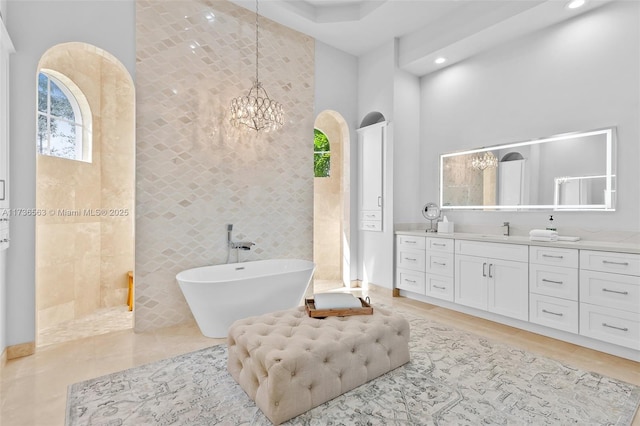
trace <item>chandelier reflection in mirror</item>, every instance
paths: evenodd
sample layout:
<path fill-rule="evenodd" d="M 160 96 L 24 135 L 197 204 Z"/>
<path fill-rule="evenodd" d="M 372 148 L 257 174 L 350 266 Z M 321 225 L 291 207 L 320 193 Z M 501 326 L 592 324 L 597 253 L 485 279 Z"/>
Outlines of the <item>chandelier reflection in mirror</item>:
<path fill-rule="evenodd" d="M 233 126 L 237 128 L 247 128 L 255 130 L 256 132 L 263 131 L 267 132 L 279 129 L 284 125 L 284 111 L 282 105 L 274 100 L 270 99 L 267 93 L 259 79 L 258 73 L 259 51 L 259 25 L 258 0 L 256 0 L 255 40 L 256 46 L 256 74 L 254 83 L 246 96 L 235 98 L 231 101 L 230 111 L 231 115 L 230 121 Z"/>
<path fill-rule="evenodd" d="M 483 154 L 477 153 L 471 160 L 471 168 L 478 170 L 483 171 L 488 168 L 496 168 L 498 165 L 498 160 L 496 156 L 488 151 Z"/>

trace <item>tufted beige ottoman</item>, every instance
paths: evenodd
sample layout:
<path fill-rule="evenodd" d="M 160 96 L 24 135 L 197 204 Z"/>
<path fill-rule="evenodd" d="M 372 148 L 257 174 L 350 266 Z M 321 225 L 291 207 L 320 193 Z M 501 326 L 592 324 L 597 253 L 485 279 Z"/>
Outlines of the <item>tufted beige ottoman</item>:
<path fill-rule="evenodd" d="M 303 307 L 239 320 L 233 323 L 228 332 L 228 371 L 262 411 L 275 424 L 279 424 L 344 393 L 409 361 L 409 322 L 402 317 L 376 307 L 373 315 L 365 315 L 319 319 L 308 317 Z"/>

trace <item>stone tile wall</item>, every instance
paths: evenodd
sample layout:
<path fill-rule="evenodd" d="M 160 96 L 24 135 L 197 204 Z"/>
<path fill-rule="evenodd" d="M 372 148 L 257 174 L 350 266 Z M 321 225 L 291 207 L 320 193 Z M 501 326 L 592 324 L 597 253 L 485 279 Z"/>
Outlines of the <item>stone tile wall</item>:
<path fill-rule="evenodd" d="M 136 212 L 136 330 L 140 331 L 177 324 L 191 319 L 191 314 L 174 277 L 179 271 L 198 266 L 223 263 L 227 261 L 226 224 L 234 223 L 234 239 L 254 241 L 256 245 L 251 252 L 241 252 L 241 261 L 276 258 L 312 259 L 313 205 L 313 129 L 314 39 L 262 18 L 260 20 L 260 79 L 270 96 L 284 105 L 287 123 L 280 131 L 266 134 L 242 133 L 231 128 L 228 119 L 228 108 L 232 98 L 247 94 L 255 76 L 255 13 L 225 1 L 178 1 L 138 0 L 136 4 L 137 59 L 136 78 L 137 95 Z"/>

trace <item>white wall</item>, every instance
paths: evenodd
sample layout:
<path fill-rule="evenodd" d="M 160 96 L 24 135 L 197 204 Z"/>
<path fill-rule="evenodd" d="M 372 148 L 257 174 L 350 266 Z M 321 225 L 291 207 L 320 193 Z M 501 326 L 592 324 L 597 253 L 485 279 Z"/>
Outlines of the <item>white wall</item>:
<path fill-rule="evenodd" d="M 127 67 L 132 76 L 135 69 L 135 3 L 131 1 L 55 1 L 12 1 L 7 3 L 7 26 L 17 52 L 11 58 L 11 144 L 10 151 L 12 208 L 35 208 L 35 147 L 36 75 L 38 62 L 43 53 L 52 46 L 62 42 L 79 41 L 94 45 L 112 54 Z M 7 255 L 8 268 L 6 309 L 7 313 L 7 346 L 35 341 L 35 221 L 29 217 L 13 217 L 11 225 L 11 245 Z"/>
<path fill-rule="evenodd" d="M 419 158 L 420 146 L 420 78 L 396 68 L 394 83 L 394 192 L 394 223 L 401 223 L 413 222 L 416 215 L 427 201 L 420 198 L 420 162 L 415 160 Z"/>
<path fill-rule="evenodd" d="M 383 232 L 360 232 L 359 273 L 359 279 L 384 287 L 391 288 L 393 283 L 393 169 L 394 125 L 393 121 L 394 105 L 394 70 L 396 46 L 393 40 L 380 47 L 359 57 L 358 68 L 358 115 L 360 123 L 368 113 L 376 111 L 384 115 L 385 119 L 392 122 L 387 131 L 387 136 L 385 156 L 385 172 L 383 214 Z M 351 164 L 356 164 L 355 157 Z M 358 226 L 358 220 L 353 225 Z"/>
<path fill-rule="evenodd" d="M 639 2 L 613 2 L 537 33 L 515 40 L 483 54 L 424 77 L 421 81 L 421 170 L 421 194 L 423 200 L 438 200 L 438 156 L 446 152 L 552 135 L 571 131 L 595 129 L 614 125 L 618 125 L 618 199 L 616 212 L 554 212 L 555 223 L 561 232 L 569 233 L 578 228 L 594 231 L 640 231 L 640 148 L 639 139 L 640 47 Z M 505 219 L 521 231 L 545 225 L 549 213 L 541 212 L 520 213 L 506 212 L 447 212 L 448 217 L 461 224 L 500 225 Z M 577 151 L 573 158 L 559 158 L 558 161 L 575 161 L 581 158 Z"/>
<path fill-rule="evenodd" d="M 331 110 L 340 113 L 349 126 L 351 167 L 349 167 L 351 196 L 350 223 L 351 221 L 350 234 L 351 247 L 350 280 L 357 280 L 358 251 L 357 202 L 357 184 L 358 180 L 357 159 L 357 136 L 355 131 L 359 125 L 359 119 L 357 107 L 358 91 L 358 62 L 356 57 L 336 49 L 316 40 L 315 45 L 315 90 L 314 109 L 316 118 L 322 111 Z"/>

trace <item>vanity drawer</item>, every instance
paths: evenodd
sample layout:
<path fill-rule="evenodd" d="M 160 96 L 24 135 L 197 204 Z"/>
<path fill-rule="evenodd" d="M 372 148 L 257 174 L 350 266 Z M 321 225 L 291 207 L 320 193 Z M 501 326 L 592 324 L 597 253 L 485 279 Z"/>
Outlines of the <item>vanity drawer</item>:
<path fill-rule="evenodd" d="M 638 314 L 604 307 L 581 303 L 580 306 L 580 334 L 589 337 L 638 350 L 640 350 L 640 317 Z"/>
<path fill-rule="evenodd" d="M 530 322 L 573 333 L 578 333 L 579 315 L 578 302 L 564 299 L 535 294 L 531 294 L 529 299 L 530 305 Z"/>
<path fill-rule="evenodd" d="M 640 276 L 640 255 L 635 254 L 606 252 L 598 251 L 580 250 L 580 268 L 587 270 L 597 271 Z"/>
<path fill-rule="evenodd" d="M 397 238 L 398 248 L 425 249 L 425 237 L 414 236 L 404 235 L 398 235 Z"/>
<path fill-rule="evenodd" d="M 361 221 L 360 224 L 360 228 L 361 230 L 370 231 L 381 231 L 382 229 L 382 221 Z"/>
<path fill-rule="evenodd" d="M 426 251 L 426 272 L 433 274 L 451 277 L 453 277 L 454 265 L 454 255 L 452 254 L 434 252 Z"/>
<path fill-rule="evenodd" d="M 425 274 L 407 270 L 397 269 L 397 279 L 396 286 L 397 288 L 421 294 L 425 294 Z"/>
<path fill-rule="evenodd" d="M 433 251 L 439 251 L 449 253 L 454 253 L 454 239 L 426 237 L 426 249 Z"/>
<path fill-rule="evenodd" d="M 397 267 L 411 270 L 416 271 L 425 272 L 425 252 L 420 250 L 399 248 L 397 251 Z"/>
<path fill-rule="evenodd" d="M 361 212 L 361 221 L 381 221 L 382 219 L 382 211 L 380 210 L 367 210 Z"/>
<path fill-rule="evenodd" d="M 580 301 L 593 304 L 631 312 L 640 313 L 640 277 L 581 270 L 580 273 Z"/>
<path fill-rule="evenodd" d="M 579 257 L 579 253 L 577 249 L 553 248 L 549 247 L 531 246 L 530 249 L 529 259 L 530 263 L 546 265 L 569 267 L 578 268 Z"/>
<path fill-rule="evenodd" d="M 524 262 L 528 262 L 529 256 L 529 247 L 526 245 L 502 243 L 484 242 L 465 240 L 455 240 L 456 254 L 460 254 L 483 257 Z"/>
<path fill-rule="evenodd" d="M 530 264 L 529 269 L 529 288 L 531 293 L 533 293 L 577 301 L 578 299 L 578 270 L 574 268 L 568 268 L 535 264 Z"/>
<path fill-rule="evenodd" d="M 453 301 L 454 297 L 454 285 L 452 277 L 439 276 L 435 275 L 427 274 L 426 277 L 426 290 L 425 288 L 426 295 L 432 297 L 449 301 Z"/>

